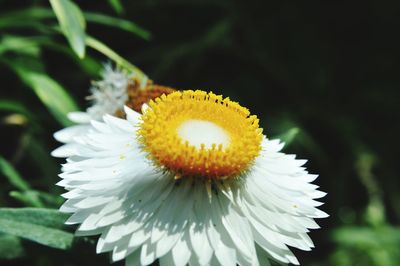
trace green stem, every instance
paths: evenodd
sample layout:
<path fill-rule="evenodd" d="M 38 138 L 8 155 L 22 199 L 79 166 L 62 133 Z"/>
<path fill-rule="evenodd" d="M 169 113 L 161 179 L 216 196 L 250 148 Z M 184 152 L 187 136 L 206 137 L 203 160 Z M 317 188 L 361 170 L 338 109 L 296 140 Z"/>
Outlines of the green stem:
<path fill-rule="evenodd" d="M 135 73 L 135 76 L 140 80 L 148 79 L 147 78 L 147 77 L 142 70 L 132 64 L 123 58 L 106 45 L 98 40 L 90 36 L 86 36 L 86 45 L 94 49 L 103 54 L 112 60 L 117 64 L 117 66 L 121 67 L 133 73 Z"/>

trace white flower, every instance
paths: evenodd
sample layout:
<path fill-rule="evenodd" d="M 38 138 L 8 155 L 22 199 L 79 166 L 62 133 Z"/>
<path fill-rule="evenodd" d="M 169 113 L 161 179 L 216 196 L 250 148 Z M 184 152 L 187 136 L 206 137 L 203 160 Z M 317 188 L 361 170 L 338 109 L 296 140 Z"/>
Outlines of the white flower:
<path fill-rule="evenodd" d="M 125 72 L 116 68 L 114 69 L 111 64 L 105 64 L 102 73 L 101 72 L 102 79 L 98 81 L 94 81 L 92 86 L 90 89 L 91 95 L 86 98 L 92 102 L 91 106 L 84 112 L 73 112 L 68 114 L 68 118 L 73 122 L 79 124 L 68 127 L 59 131 L 54 134 L 55 139 L 66 144 L 58 148 L 52 152 L 52 155 L 56 157 L 67 157 L 72 154 L 76 146 L 73 142 L 73 138 L 87 132 L 90 127 L 90 120 L 101 120 L 105 114 L 110 114 L 114 115 L 118 110 L 122 110 L 129 97 L 127 91 L 128 85 L 133 75 L 129 75 Z"/>
<path fill-rule="evenodd" d="M 103 116 L 106 114 L 121 116 L 125 115 L 123 111 L 125 105 L 130 107 L 135 110 L 140 111 L 142 105 L 150 100 L 158 97 L 162 95 L 171 93 L 175 89 L 155 84 L 143 74 L 137 72 L 133 72 L 129 74 L 125 71 L 112 67 L 111 64 L 105 64 L 102 74 L 102 79 L 98 81 L 94 81 L 90 90 L 92 94 L 86 98 L 91 101 L 91 106 L 87 108 L 86 112 L 72 112 L 68 114 L 68 118 L 77 125 L 71 126 L 58 131 L 54 135 L 55 139 L 65 144 L 53 151 L 52 154 L 55 157 L 65 158 L 74 154 L 76 145 L 74 138 L 85 133 L 91 128 L 90 121 L 93 120 L 101 121 Z"/>
<path fill-rule="evenodd" d="M 102 122 L 92 121 L 92 129 L 85 135 L 75 138 L 76 144 L 74 152 L 63 167 L 62 180 L 58 184 L 69 191 L 63 195 L 67 200 L 61 208 L 63 212 L 73 213 L 66 224 L 80 224 L 76 234 L 81 235 L 101 234 L 97 246 L 97 252 L 112 252 L 112 261 L 126 259 L 126 265 L 148 265 L 160 258 L 160 265 L 270 265 L 266 257 L 284 263 L 299 263 L 288 246 L 310 251 L 314 245 L 307 234 L 309 230 L 319 228 L 314 219 L 328 216 L 316 208 L 322 204 L 314 199 L 324 197 L 325 193 L 318 191 L 317 186 L 310 183 L 318 177 L 308 173 L 303 166 L 306 161 L 280 152 L 283 146 L 278 140 L 267 140 L 258 125 L 258 119 L 238 104 L 215 94 L 198 91 L 183 91 L 165 95 L 151 102 L 142 115 L 128 108 L 125 109 L 127 120 L 105 115 Z"/>
<path fill-rule="evenodd" d="M 133 75 L 129 75 L 125 72 L 118 69 L 114 69 L 110 64 L 106 64 L 102 74 L 102 80 L 93 82 L 93 85 L 90 90 L 92 94 L 86 98 L 93 102 L 92 106 L 87 109 L 87 113 L 94 119 L 99 120 L 106 114 L 115 114 L 117 111 L 122 110 L 125 104 L 129 98 L 128 96 L 127 89 L 130 81 L 133 81 Z"/>

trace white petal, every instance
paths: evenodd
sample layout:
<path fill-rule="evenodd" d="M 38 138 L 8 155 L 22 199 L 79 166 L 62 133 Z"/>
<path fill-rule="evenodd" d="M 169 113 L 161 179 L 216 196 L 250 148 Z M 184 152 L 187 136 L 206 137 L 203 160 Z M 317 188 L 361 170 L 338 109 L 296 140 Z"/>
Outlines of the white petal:
<path fill-rule="evenodd" d="M 67 116 L 72 122 L 80 124 L 89 123 L 91 119 L 90 115 L 88 113 L 84 112 L 71 112 L 67 114 Z"/>
<path fill-rule="evenodd" d="M 164 233 L 161 239 L 159 239 L 156 245 L 156 253 L 157 257 L 161 257 L 172 249 L 180 238 L 182 237 L 183 233 L 186 229 L 188 221 L 188 214 L 191 210 L 193 206 L 192 201 L 193 201 L 190 192 L 190 184 L 188 184 L 180 191 L 174 193 L 178 194 L 182 194 L 178 201 L 174 204 L 168 200 L 168 205 L 174 208 L 172 210 L 166 206 L 161 208 L 161 210 L 165 209 L 169 209 L 169 215 L 174 219 L 170 220 L 169 219 L 165 220 L 162 219 L 163 215 L 158 215 L 158 219 L 165 222 L 165 226 L 162 225 L 162 223 L 157 225 L 153 228 L 152 237 L 152 241 L 154 241 L 154 232 L 159 231 L 159 228 L 164 228 Z"/>
<path fill-rule="evenodd" d="M 51 152 L 51 156 L 59 158 L 65 158 L 73 155 L 76 154 L 77 145 L 73 143 L 71 143 L 63 145 L 56 149 Z"/>
<path fill-rule="evenodd" d="M 223 215 L 222 219 L 222 223 L 228 232 L 234 243 L 237 248 L 237 255 L 239 259 L 239 255 L 247 262 L 251 263 L 256 257 L 254 242 L 250 226 L 247 220 L 242 216 L 237 213 L 233 208 L 229 206 L 226 211 Z"/>
<path fill-rule="evenodd" d="M 185 266 L 188 262 L 191 256 L 191 252 L 187 243 L 190 241 L 188 235 L 188 233 L 184 233 L 172 250 L 172 254 L 174 263 L 177 266 Z"/>
<path fill-rule="evenodd" d="M 220 243 L 218 247 L 215 250 L 215 255 L 220 264 L 226 266 L 236 266 L 236 260 L 237 262 L 236 256 L 236 252 L 234 248 L 230 248 L 221 243 Z"/>
<path fill-rule="evenodd" d="M 67 143 L 72 141 L 75 136 L 81 135 L 87 132 L 90 128 L 90 126 L 86 124 L 82 125 L 77 125 L 68 127 L 60 130 L 55 133 L 54 134 L 54 138 L 58 141 L 63 143 Z"/>
<path fill-rule="evenodd" d="M 222 223 L 222 213 L 220 209 L 219 202 L 216 197 L 213 197 L 209 208 L 211 215 L 211 223 L 209 227 L 208 225 L 207 235 L 214 250 L 217 258 L 221 265 L 236 265 L 237 260 L 235 243 L 233 241 L 228 232 Z"/>
<path fill-rule="evenodd" d="M 141 108 L 141 112 L 144 114 L 147 110 L 149 107 L 149 105 L 145 103 L 144 103 Z"/>
<path fill-rule="evenodd" d="M 141 114 L 140 114 L 126 106 L 124 106 L 124 110 L 127 116 L 127 120 L 131 123 L 133 124 L 137 124 L 140 120 L 141 118 Z"/>
<path fill-rule="evenodd" d="M 190 218 L 189 234 L 191 242 L 191 246 L 195 253 L 197 257 L 198 263 L 201 265 L 207 265 L 211 259 L 213 254 L 213 250 L 208 240 L 207 235 L 207 230 L 206 223 L 202 222 L 205 217 L 201 215 L 203 215 L 204 211 L 201 207 L 196 204 L 194 209 L 188 210 L 188 214 L 187 214 Z M 200 203 L 208 197 L 207 193 L 196 186 L 194 189 L 195 190 L 192 196 L 195 198 L 195 203 Z"/>
<path fill-rule="evenodd" d="M 128 133 L 136 131 L 134 130 L 133 124 L 128 121 L 124 119 L 119 118 L 106 114 L 103 118 L 104 121 L 114 129 L 114 133 L 117 129 L 124 131 Z"/>
<path fill-rule="evenodd" d="M 156 247 L 154 243 L 153 245 L 149 239 L 147 242 L 143 244 L 141 251 L 141 264 L 144 265 L 149 265 L 151 264 L 157 259 L 156 254 Z"/>

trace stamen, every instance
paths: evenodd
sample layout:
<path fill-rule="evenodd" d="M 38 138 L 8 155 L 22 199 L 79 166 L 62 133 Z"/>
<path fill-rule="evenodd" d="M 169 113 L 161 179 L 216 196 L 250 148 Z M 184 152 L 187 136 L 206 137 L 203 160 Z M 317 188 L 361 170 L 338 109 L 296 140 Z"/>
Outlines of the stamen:
<path fill-rule="evenodd" d="M 173 172 L 180 177 L 196 176 L 196 177 L 224 179 L 235 176 L 248 168 L 257 156 L 261 150 L 262 130 L 259 126 L 257 116 L 251 116 L 249 110 L 242 107 L 237 103 L 218 95 L 201 91 L 185 91 L 181 92 L 174 92 L 168 95 L 164 95 L 149 102 L 149 107 L 142 116 L 143 121 L 138 132 L 139 139 L 149 156 L 156 164 Z"/>

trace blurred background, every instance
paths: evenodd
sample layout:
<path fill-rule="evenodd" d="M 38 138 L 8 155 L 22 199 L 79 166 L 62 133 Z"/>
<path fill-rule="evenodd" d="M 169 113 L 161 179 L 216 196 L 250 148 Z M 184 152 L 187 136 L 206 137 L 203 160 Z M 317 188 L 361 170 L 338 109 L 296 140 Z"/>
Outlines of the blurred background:
<path fill-rule="evenodd" d="M 73 1 L 51 1 L 53 6 L 59 2 L 72 8 L 66 14 L 81 14 L 86 22 L 86 34 L 92 38 L 83 54 L 82 46 L 60 33 L 60 25 L 48 1 L 35 0 L 0 1 L 0 202 L 0 265 L 109 265 L 109 255 L 95 255 L 95 238 L 72 238 L 73 227 L 64 227 L 55 213 L 43 213 L 47 220 L 36 221 L 37 212 L 18 213 L 6 208 L 15 207 L 57 208 L 62 202 L 61 189 L 55 186 L 63 160 L 52 158 L 49 153 L 59 145 L 52 137 L 53 132 L 70 124 L 64 115 L 69 111 L 87 108 L 90 81 L 98 79 L 102 64 L 117 58 L 108 47 L 141 69 L 157 83 L 181 89 L 204 89 L 228 96 L 259 116 L 265 134 L 271 138 L 280 138 L 288 143 L 284 151 L 308 159 L 308 171 L 321 175 L 316 182 L 328 195 L 322 200 L 327 203 L 321 208 L 332 216 L 318 221 L 322 228 L 311 232 L 316 248 L 311 252 L 293 251 L 303 265 L 400 265 L 400 210 L 399 147 L 397 139 L 400 133 L 400 102 L 399 55 L 400 4 L 387 1 L 337 1 L 328 4 L 317 1 L 246 1 L 211 0 Z M 46 239 L 53 233 L 58 233 L 56 239 Z M 40 233 L 31 235 L 33 226 Z"/>

